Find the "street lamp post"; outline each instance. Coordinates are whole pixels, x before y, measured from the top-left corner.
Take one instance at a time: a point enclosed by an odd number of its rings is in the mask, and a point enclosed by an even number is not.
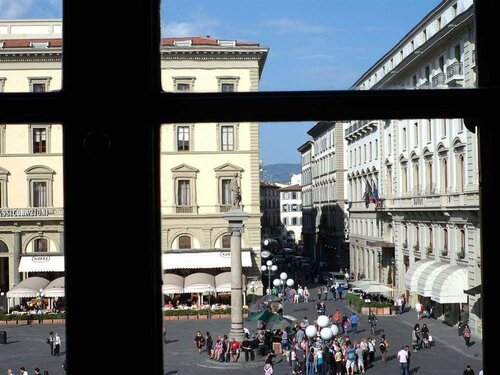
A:
[[[284,272],[283,271],[280,275],[280,279],[275,279],[272,284],[276,286],[281,285],[281,292],[283,296],[285,293],[285,285],[289,287],[291,287],[294,285],[294,281],[292,278],[288,278],[288,275]],[[284,300],[283,302],[283,314],[284,312]]]
[[[255,289],[255,281],[252,281],[251,283],[252,299],[252,303],[250,304],[254,305]]]
[[[208,284],[208,306],[209,306],[208,310],[208,314],[207,318],[210,319],[211,319],[211,294],[212,288],[211,284]]]
[[[266,272],[267,270],[268,276],[268,294],[271,294],[271,274],[277,271],[278,267],[276,265],[275,266],[271,260],[267,260],[266,265],[262,265],[261,267],[261,271],[264,272]]]

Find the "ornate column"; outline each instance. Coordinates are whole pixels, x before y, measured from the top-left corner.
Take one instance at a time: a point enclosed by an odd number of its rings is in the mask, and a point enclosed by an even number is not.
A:
[[[231,328],[228,335],[230,339],[234,337],[237,340],[241,342],[244,338],[243,317],[242,272],[241,245],[241,238],[244,228],[243,221],[248,219],[248,214],[239,209],[234,209],[224,214],[224,218],[230,223],[228,228],[231,234]]]

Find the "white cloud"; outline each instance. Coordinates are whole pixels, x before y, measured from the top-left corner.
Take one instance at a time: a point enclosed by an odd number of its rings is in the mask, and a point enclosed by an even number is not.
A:
[[[2,19],[16,19],[24,17],[28,14],[34,3],[34,0],[0,0],[0,14]]]
[[[166,19],[162,24],[162,36],[167,37],[199,36],[206,36],[208,35],[216,37],[218,27],[220,23],[218,19],[209,16],[200,8],[190,13],[187,18],[182,21]]]
[[[263,22],[264,26],[269,28],[273,32],[280,34],[286,34],[291,33],[298,34],[302,33],[315,34],[320,34],[330,32],[332,31],[329,28],[324,26],[306,22],[302,20],[298,19],[284,18],[279,18],[277,19],[270,19]]]

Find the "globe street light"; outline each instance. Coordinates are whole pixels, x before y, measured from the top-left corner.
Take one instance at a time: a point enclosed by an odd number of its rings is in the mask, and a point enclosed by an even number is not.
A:
[[[276,265],[275,266],[271,260],[266,261],[266,265],[262,265],[261,268],[261,270],[263,273],[267,271],[268,273],[268,294],[271,294],[271,275],[272,273],[277,271],[278,267]]]

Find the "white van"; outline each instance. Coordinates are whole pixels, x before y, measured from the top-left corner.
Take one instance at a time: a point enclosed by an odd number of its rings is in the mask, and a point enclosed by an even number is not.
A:
[[[328,272],[328,280],[329,284],[333,284],[337,286],[342,286],[346,291],[348,288],[348,282],[346,278],[344,273],[340,272]]]

